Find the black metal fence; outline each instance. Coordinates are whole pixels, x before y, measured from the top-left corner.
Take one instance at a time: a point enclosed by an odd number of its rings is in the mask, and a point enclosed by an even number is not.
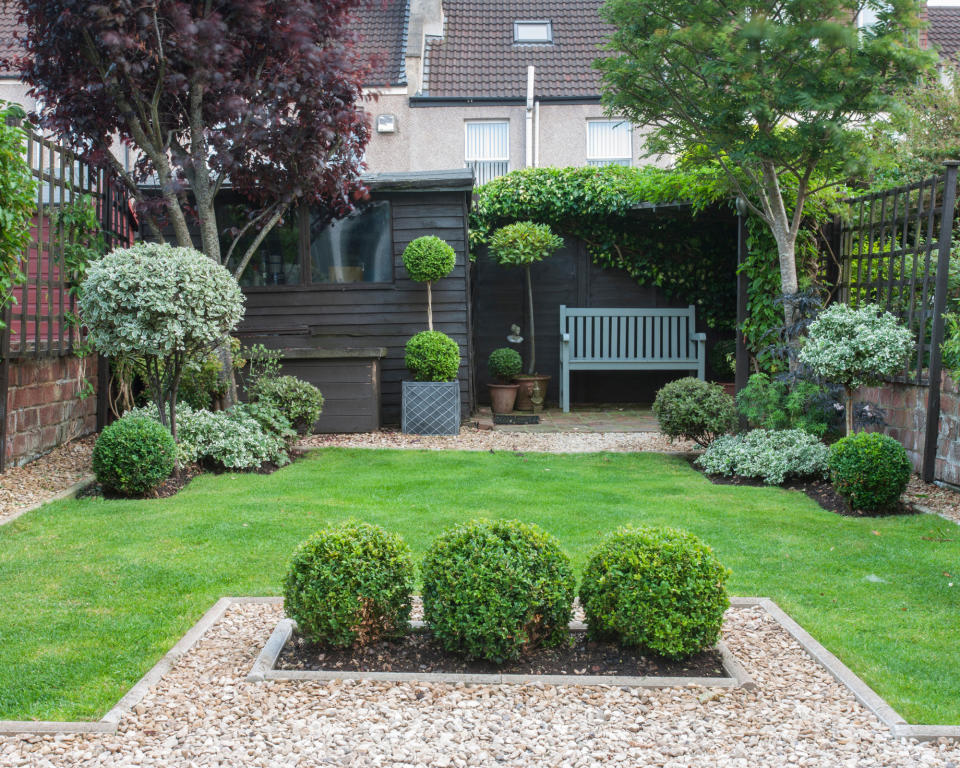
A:
[[[929,387],[924,457],[922,474],[927,482],[933,478],[940,408],[941,348],[944,337],[944,314],[947,309],[951,251],[955,218],[958,163],[948,162],[942,174],[907,185],[844,200],[844,212],[835,218],[828,244],[823,250],[821,276],[832,284],[834,299],[853,305],[876,304],[900,318],[915,335],[915,352],[896,381]]]

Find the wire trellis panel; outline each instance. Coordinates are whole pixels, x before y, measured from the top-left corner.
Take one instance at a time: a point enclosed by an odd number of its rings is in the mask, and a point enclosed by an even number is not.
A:
[[[845,211],[834,224],[836,298],[854,307],[874,303],[897,316],[915,335],[915,352],[897,380],[921,384],[927,384],[932,347],[941,343],[933,338],[934,320],[944,309],[936,306],[937,265],[943,231],[951,232],[955,209],[953,192],[947,193],[947,185],[955,182],[955,170],[911,184],[844,200]]]

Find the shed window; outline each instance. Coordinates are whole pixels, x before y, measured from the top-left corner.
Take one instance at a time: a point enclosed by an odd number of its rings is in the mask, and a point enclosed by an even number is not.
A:
[[[539,20],[535,21],[514,21],[514,43],[543,44],[547,44],[552,43],[552,23],[547,20]]]
[[[509,121],[466,121],[465,126],[465,159],[467,167],[473,168],[476,178],[476,183],[480,185],[509,172]]]
[[[388,202],[381,201],[369,205],[345,218],[327,225],[323,219],[311,214],[309,227],[311,276],[312,283],[385,283],[393,281],[393,263],[390,206]]]
[[[240,286],[257,286],[297,285],[302,282],[300,262],[300,236],[299,211],[295,210],[287,213],[283,221],[270,231],[249,262],[239,280]],[[224,255],[233,241],[233,233],[242,228],[247,221],[245,212],[248,208],[240,203],[218,206],[217,215],[221,234],[221,248]],[[243,254],[255,236],[255,232],[249,232],[235,248],[228,265],[231,272],[236,269]]]
[[[616,165],[631,166],[632,152],[632,132],[631,125],[623,120],[613,119],[587,120],[587,161],[590,166]]]

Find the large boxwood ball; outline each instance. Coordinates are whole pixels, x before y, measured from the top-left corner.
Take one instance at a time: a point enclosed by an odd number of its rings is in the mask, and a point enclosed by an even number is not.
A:
[[[671,438],[690,439],[705,447],[717,437],[734,429],[736,425],[736,409],[734,399],[723,391],[721,386],[690,377],[686,377],[668,383],[658,391],[653,406],[662,432]]]
[[[141,496],[154,490],[168,478],[174,469],[176,456],[176,444],[169,430],[154,420],[142,416],[128,415],[104,428],[97,440],[92,455],[92,465],[97,481],[106,489],[125,496]]]
[[[447,650],[500,663],[538,646],[556,646],[566,641],[575,588],[575,580],[570,561],[555,538],[537,526],[516,521],[475,520],[442,533],[429,548],[422,565],[424,618],[434,635]]]
[[[893,511],[906,488],[912,472],[912,467],[903,446],[892,438],[881,433],[858,433],[841,439],[831,447],[828,463],[832,483],[836,491],[847,500],[853,509],[868,512]]]
[[[606,537],[591,553],[580,588],[580,601],[585,613],[589,634],[594,638],[612,640],[628,646],[637,646],[669,659],[682,659],[713,646],[718,641],[724,613],[729,605],[726,583],[730,573],[718,560],[709,546],[692,534],[671,528],[625,527]]]
[[[419,282],[433,282],[441,279],[449,274],[454,269],[456,256],[453,248],[437,236],[422,236],[409,243],[402,255],[403,263],[412,279]]]
[[[400,636],[408,630],[414,577],[414,568],[410,549],[399,535],[389,533],[378,526],[357,522],[350,522],[319,531],[301,545],[294,554],[284,582],[284,605],[287,615],[296,621],[299,633],[311,642],[339,647],[360,646],[372,643],[382,638]]]
[[[429,381],[442,382],[456,380],[460,365],[460,354],[459,347],[453,339],[440,331],[423,331],[410,338],[405,346],[405,364],[416,381]]]

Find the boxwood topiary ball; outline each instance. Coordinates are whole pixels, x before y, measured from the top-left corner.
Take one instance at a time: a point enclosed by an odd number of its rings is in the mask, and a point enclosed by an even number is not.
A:
[[[367,645],[385,637],[401,636],[409,629],[414,570],[410,549],[399,535],[389,533],[378,526],[357,522],[350,522],[319,531],[301,545],[295,552],[284,583],[284,605],[287,615],[296,621],[299,633],[311,642],[343,647]]]
[[[589,634],[594,638],[614,640],[628,646],[637,646],[671,659],[682,659],[711,647],[718,641],[724,613],[730,603],[725,584],[730,572],[718,560],[708,546],[692,534],[671,528],[625,527],[608,536],[592,552],[585,570],[580,591],[580,601],[585,613]]]
[[[422,331],[409,339],[405,348],[405,364],[416,381],[451,381],[456,380],[460,365],[460,356],[459,347],[453,339],[440,331]]]
[[[853,509],[868,512],[881,512],[894,509],[907,485],[912,471],[912,467],[903,446],[892,438],[881,433],[859,433],[840,439],[831,447],[828,462],[832,482],[836,491],[847,500]]]
[[[526,649],[542,646],[556,646],[566,641],[575,588],[575,580],[569,559],[555,538],[538,527],[518,521],[497,521],[475,520],[442,533],[429,548],[422,565],[424,618],[434,635],[447,650],[499,663],[517,657]]]
[[[92,455],[92,465],[97,480],[105,489],[127,496],[140,496],[154,490],[169,477],[175,466],[176,444],[169,430],[157,422],[143,416],[129,415],[104,428],[97,440]]]
[[[512,378],[520,373],[522,369],[522,360],[520,355],[515,349],[509,348],[498,348],[491,353],[488,359],[488,369],[491,376],[500,381],[509,382]]]
[[[685,377],[668,383],[658,391],[653,406],[661,431],[672,439],[677,438],[690,439],[705,447],[717,437],[730,431],[736,426],[736,409],[734,399],[723,391],[721,386],[690,377]]]
[[[441,279],[449,274],[454,269],[456,256],[453,248],[437,236],[422,236],[409,243],[402,255],[403,263],[412,279],[419,282],[433,282]]]

